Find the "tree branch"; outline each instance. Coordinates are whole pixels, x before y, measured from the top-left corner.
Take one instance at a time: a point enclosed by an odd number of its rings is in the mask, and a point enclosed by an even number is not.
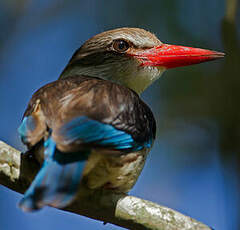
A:
[[[82,186],[76,200],[69,206],[63,209],[63,210],[67,211],[102,221],[105,223],[111,223],[128,229],[141,230],[159,230],[210,230],[210,228],[203,224],[172,209],[135,197],[124,194],[119,194],[108,191],[98,190],[90,190]],[[24,154],[3,142],[0,141],[0,184],[1,184],[17,192],[22,193],[27,189],[40,167],[39,163],[32,157],[26,154]]]

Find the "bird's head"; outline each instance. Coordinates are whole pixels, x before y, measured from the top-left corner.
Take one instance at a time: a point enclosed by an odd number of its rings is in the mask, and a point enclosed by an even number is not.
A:
[[[219,52],[195,48],[173,45],[164,44],[153,34],[143,29],[135,28],[119,28],[98,34],[86,41],[75,53],[59,78],[64,78],[75,75],[84,75],[92,77],[97,77],[112,81],[126,86],[139,93],[143,92],[152,82],[159,78],[162,73],[167,69],[177,67],[195,64],[216,59],[224,56],[224,54]]]

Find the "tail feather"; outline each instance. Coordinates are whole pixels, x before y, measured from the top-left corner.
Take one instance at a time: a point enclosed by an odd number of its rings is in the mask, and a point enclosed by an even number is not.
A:
[[[19,205],[22,210],[26,211],[30,211],[37,210],[47,205],[55,207],[60,208],[67,206],[75,197],[76,193],[77,193],[85,163],[86,158],[82,157],[88,155],[85,153],[73,153],[75,154],[62,153],[57,150],[56,149],[54,141],[52,139],[48,139],[48,143],[45,145],[46,149],[45,154],[46,158],[41,169],[40,170],[29,188],[24,195],[24,198],[20,201]]]

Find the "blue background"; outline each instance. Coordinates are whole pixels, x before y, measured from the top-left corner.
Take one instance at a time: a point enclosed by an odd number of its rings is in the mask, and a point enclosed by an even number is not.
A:
[[[37,0],[33,1],[21,0],[4,1],[0,0],[0,139],[22,150],[26,149],[21,143],[16,130],[19,125],[25,108],[33,92],[45,84],[57,79],[59,75],[75,50],[88,38],[102,31],[124,26],[141,27],[152,31],[164,42],[175,44],[199,47],[221,51],[227,48],[227,57],[223,60],[170,70],[143,94],[144,99],[152,109],[156,117],[158,126],[157,139],[138,182],[130,194],[173,208],[202,222],[218,230],[239,229],[239,177],[240,147],[238,143],[240,135],[239,120],[239,73],[238,69],[239,59],[239,13],[237,13],[236,24],[232,23],[235,32],[224,32],[223,23],[226,7],[224,0],[208,0],[194,1],[190,0],[148,1],[111,1]],[[24,213],[16,206],[22,196],[0,185],[0,229],[7,230],[22,229],[26,230],[73,229],[122,229],[110,224],[104,225],[100,222],[84,217],[50,208],[46,208],[33,214]]]

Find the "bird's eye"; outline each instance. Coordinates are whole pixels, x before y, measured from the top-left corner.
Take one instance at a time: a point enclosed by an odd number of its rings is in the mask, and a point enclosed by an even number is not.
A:
[[[130,46],[128,42],[124,40],[115,40],[113,43],[113,47],[116,51],[120,52],[124,52],[128,50]]]

